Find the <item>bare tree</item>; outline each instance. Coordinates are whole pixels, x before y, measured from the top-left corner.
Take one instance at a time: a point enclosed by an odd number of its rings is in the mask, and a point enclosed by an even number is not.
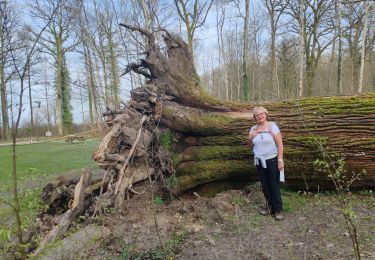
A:
[[[188,45],[189,52],[193,55],[193,45],[194,35],[197,29],[203,26],[206,20],[209,11],[212,5],[213,1],[214,0],[174,0],[174,2],[180,18],[183,22],[185,26],[187,35]]]
[[[102,63],[102,72],[104,80],[104,85],[105,89],[107,85],[107,74],[106,69],[105,54],[102,48],[101,49],[102,43],[98,44],[101,40],[101,36],[97,37],[99,29],[97,27],[98,23],[95,18],[97,17],[95,14],[90,16],[86,6],[84,5],[84,1],[79,1],[77,11],[78,25],[77,32],[78,30],[82,49],[81,53],[83,57],[84,66],[85,70],[86,86],[88,101],[89,118],[91,126],[98,123],[100,110],[99,107],[100,99],[103,98],[108,107],[108,96],[107,90],[102,90],[101,88],[102,84],[99,75],[98,63]],[[100,95],[100,91],[104,91],[104,95]],[[93,61],[97,60],[97,62]]]
[[[300,97],[302,96],[304,91],[303,82],[303,70],[305,61],[304,58],[304,50],[306,49],[305,45],[306,43],[304,40],[304,35],[306,23],[305,22],[305,16],[303,0],[299,0],[299,13],[298,11],[299,16],[298,16],[300,28],[299,37],[300,38],[299,45],[299,61],[298,86],[297,96]]]
[[[364,24],[362,36],[361,58],[359,77],[358,88],[357,93],[362,93],[363,77],[364,69],[365,57],[366,43],[367,29],[369,17],[368,18],[369,7],[368,0],[365,0],[363,4],[364,6]],[[371,9],[370,9],[372,12],[373,5],[371,5]]]
[[[343,14],[342,12],[343,19],[346,25],[343,34],[343,38],[345,39],[350,57],[351,67],[351,80],[349,88],[349,92],[356,93],[359,80],[359,75],[361,60],[361,35],[365,32],[363,31],[364,23],[364,6],[357,3],[349,2],[343,5]]]
[[[45,111],[47,122],[47,130],[50,131],[52,127],[51,118],[50,104],[48,86],[50,85],[48,80],[47,79],[48,62],[47,59],[44,59],[44,67],[43,78],[44,92],[44,96],[46,103],[46,107]]]
[[[242,43],[238,34],[238,17],[232,14],[228,13],[227,20],[228,27],[225,29],[219,31],[223,31],[218,39],[221,43],[221,51],[224,56],[222,59],[223,61],[223,68],[224,86],[228,86],[229,96],[229,100],[233,101],[234,100],[240,101],[241,95],[241,88],[242,52]],[[229,10],[229,6],[225,9]]]
[[[283,97],[290,98],[297,97],[297,93],[298,79],[299,74],[296,74],[298,63],[298,38],[290,37],[289,38],[283,37],[283,38],[278,47],[278,59],[280,64],[279,77],[281,84],[281,89],[283,93]],[[303,72],[303,65],[302,70]],[[303,53],[302,56],[303,59]]]
[[[313,92],[313,84],[319,62],[324,51],[331,45],[332,39],[328,40],[333,28],[332,19],[333,16],[332,11],[334,2],[331,0],[288,0],[288,6],[287,11],[294,19],[298,23],[293,28],[296,33],[302,36],[304,47],[306,78],[306,95],[311,96]],[[303,93],[299,93],[299,95],[303,95]]]
[[[48,0],[46,1],[36,0],[32,6],[34,17],[45,22],[48,21],[52,11],[58,7],[57,15],[54,18],[49,24],[48,28],[45,33],[41,38],[41,44],[44,52],[51,56],[54,60],[56,76],[55,75],[56,91],[57,117],[59,135],[63,135],[64,129],[68,129],[72,123],[72,116],[70,104],[69,70],[67,69],[66,53],[72,51],[79,43],[76,37],[74,39],[73,28],[73,22],[75,18],[73,10],[69,2],[60,3],[60,0]]]
[[[38,56],[34,55],[33,59],[28,63],[27,72],[27,85],[29,102],[30,116],[30,127],[31,133],[30,131],[31,136],[29,137],[34,137],[35,135],[34,112],[32,90],[33,84],[31,80],[32,76],[31,76],[33,73],[32,68],[40,62],[40,58]],[[32,28],[29,26],[24,26],[20,34],[22,41],[25,42],[26,53],[28,50],[29,46],[31,46],[33,41],[32,36]]]
[[[7,84],[13,75],[14,71],[11,65],[11,54],[12,49],[16,47],[14,34],[16,36],[15,30],[17,29],[18,25],[17,21],[19,20],[12,6],[11,6],[5,1],[1,1],[0,4],[0,95],[1,103],[2,125],[2,133],[1,135],[4,140],[6,140],[10,137],[9,128],[9,118],[7,96]]]
[[[134,4],[138,6],[138,7],[142,12],[142,16],[144,24],[145,29],[149,31],[155,31],[156,27],[157,20],[157,16],[158,0],[148,0],[150,1],[142,0],[133,0]]]
[[[280,97],[280,89],[277,70],[276,49],[276,40],[277,32],[279,28],[279,22],[280,18],[283,13],[285,8],[286,8],[285,1],[281,0],[263,0],[263,2],[266,7],[268,13],[270,25],[271,33],[271,80],[272,90],[275,91],[277,96]]]
[[[227,7],[226,3],[222,1],[217,3],[216,7],[217,33],[218,38],[219,58],[219,67],[223,72],[224,81],[225,97],[226,100],[229,100],[229,94],[228,77],[227,73],[226,64],[227,63],[226,59],[223,34],[223,29],[225,22],[226,17],[226,13],[225,11]],[[222,60],[224,65],[222,67]]]
[[[336,50],[336,41],[338,38],[339,44],[338,48],[337,81],[337,85],[338,93],[342,93],[342,27],[341,23],[342,17],[342,2],[343,1],[339,0],[335,2],[335,21],[333,37],[332,36],[333,41],[330,58],[328,70],[328,79],[327,92],[330,93],[332,92],[331,87],[332,83],[332,68],[334,61]]]
[[[265,71],[265,67],[262,61],[262,53],[266,52],[267,45],[267,41],[263,34],[265,30],[266,26],[267,20],[263,19],[261,11],[254,8],[252,12],[250,24],[251,24],[249,31],[250,38],[249,43],[250,44],[249,49],[250,53],[249,57],[250,61],[251,81],[250,96],[252,100],[272,99],[275,97],[274,92],[269,88],[263,86],[264,82],[268,82],[269,76],[262,72]]]
[[[338,0],[337,11],[336,15],[337,17],[337,23],[335,27],[336,29],[337,27],[338,39],[338,55],[337,74],[337,85],[338,93],[341,94],[342,94],[343,91],[342,82],[343,61],[342,56],[342,27],[341,23],[342,17],[342,4],[341,0]]]
[[[110,97],[110,103],[117,105],[119,102],[119,80],[117,60],[117,48],[118,44],[115,39],[116,37],[116,31],[114,27],[115,21],[115,17],[110,7],[108,2],[103,2],[102,6],[97,5],[95,0],[95,15],[97,27],[97,31],[100,38],[98,42],[99,46],[100,54],[102,56],[102,60],[103,74],[106,79],[105,81],[110,81],[110,88],[107,87],[108,82],[105,83],[105,87],[107,99]]]
[[[85,27],[84,31],[85,43],[86,47],[90,46],[95,52],[94,54],[91,50],[92,55],[95,55],[99,58],[100,64],[96,63],[94,64],[97,72],[96,77],[103,80],[97,81],[104,88],[100,88],[104,95],[104,102],[107,107],[112,106],[119,103],[119,92],[120,88],[117,57],[118,55],[118,44],[116,40],[117,28],[115,20],[116,18],[108,1],[93,2],[94,10],[94,14],[90,14],[91,8],[84,6],[84,2],[80,0],[80,10],[84,12],[83,19],[81,18],[80,25]],[[80,12],[79,17],[83,15]]]
[[[242,91],[243,95],[242,97],[245,101],[249,99],[249,95],[250,89],[249,85],[248,64],[247,62],[249,58],[249,28],[248,30],[249,22],[249,16],[250,0],[245,0],[245,14],[242,13],[239,1],[234,1],[241,16],[243,20],[243,33],[242,31],[243,39],[242,61]]]
[[[39,32],[35,34],[36,36],[31,44],[30,48],[26,48],[26,43],[21,50],[21,54],[19,54],[23,56],[23,63],[18,60],[16,51],[12,48],[11,55],[15,72],[19,79],[20,87],[17,114],[15,121],[12,120],[12,176],[13,204],[10,204],[14,211],[15,216],[17,225],[17,236],[19,245],[22,245],[24,243],[23,238],[22,226],[20,214],[20,206],[18,194],[17,169],[17,160],[16,145],[18,130],[22,112],[23,112],[23,97],[25,89],[25,80],[27,76],[29,65],[35,52],[36,46],[40,39],[42,34],[47,28],[51,22],[53,17],[56,12],[56,8],[51,11],[51,15],[45,20],[46,24],[41,28]],[[24,247],[20,246],[20,250],[23,258]]]

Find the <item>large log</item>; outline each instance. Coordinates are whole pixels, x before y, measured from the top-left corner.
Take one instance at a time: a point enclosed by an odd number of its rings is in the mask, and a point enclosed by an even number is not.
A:
[[[61,179],[57,182],[46,186],[43,197],[51,206],[49,213],[54,215],[59,221],[46,236],[34,255],[39,253],[48,243],[64,236],[73,220],[89,207],[95,214],[100,214],[102,208],[114,205],[117,209],[121,209],[123,200],[131,193],[138,193],[132,188],[134,183],[147,179],[152,180],[152,175],[164,176],[158,173],[169,174],[169,179],[162,178],[162,182],[177,192],[182,192],[202,184],[227,179],[247,176],[249,180],[257,180],[250,147],[247,141],[248,128],[254,124],[250,110],[257,104],[226,102],[209,97],[202,89],[186,44],[177,36],[166,32],[163,36],[167,50],[162,52],[156,44],[153,34],[141,28],[122,24],[127,29],[141,33],[148,39],[146,57],[139,62],[129,64],[124,73],[133,71],[147,77],[145,85],[132,91],[132,99],[123,106],[110,109],[102,115],[106,117],[107,132],[93,158],[106,171],[101,181],[90,182],[91,172],[84,171],[80,181]],[[333,182],[328,175],[335,170],[333,166],[342,159],[346,160],[343,175],[350,180],[352,172],[368,171],[359,179],[350,185],[355,188],[375,188],[375,93],[365,95],[348,97],[309,98],[264,104],[270,112],[270,120],[277,122],[282,131],[285,149],[286,186],[301,189],[319,189],[334,188]],[[327,161],[330,165],[331,172],[315,166],[316,160]],[[94,191],[99,192],[98,196],[88,201],[83,200]],[[73,198],[72,186],[75,186],[74,199],[68,210],[67,202]]]
[[[106,167],[112,167],[118,172],[112,176],[117,176],[135,139],[134,135],[125,137],[125,127],[134,128],[133,132],[138,131],[139,118],[144,114],[148,115],[148,125],[144,129],[155,134],[155,126],[173,130],[173,146],[168,148],[175,157],[176,182],[175,190],[181,192],[205,183],[237,177],[249,176],[249,180],[257,180],[250,148],[246,140],[249,127],[255,123],[252,119],[251,110],[256,104],[228,102],[214,99],[206,94],[201,87],[193,65],[192,58],[187,49],[187,45],[178,36],[165,32],[163,37],[167,51],[161,52],[152,33],[140,28],[123,24],[128,29],[143,34],[148,40],[149,48],[144,59],[137,63],[129,64],[125,72],[133,71],[147,77],[146,85],[132,91],[132,97],[125,110],[106,113],[108,125],[113,128],[105,138],[94,158]],[[317,160],[330,162],[331,173],[339,159],[345,159],[345,173],[348,179],[352,172],[368,172],[351,185],[356,188],[375,188],[375,93],[360,96],[340,97],[307,98],[263,104],[270,111],[270,120],[276,122],[281,129],[285,146],[286,186],[301,189],[320,189],[333,188],[333,183],[329,177],[328,171],[315,166]],[[157,139],[155,135],[148,135],[148,141],[134,158],[139,158],[153,145],[153,157],[156,153]],[[127,114],[127,120],[135,115],[128,115],[132,110],[140,112],[135,123],[122,121],[116,124],[116,114]],[[120,151],[119,147],[124,144],[126,139],[127,152]]]
[[[327,172],[313,164],[318,160],[323,160],[337,163],[340,158],[345,159],[345,167],[348,179],[352,172],[359,173],[365,170],[366,174],[360,176],[360,180],[354,182],[351,188],[375,188],[375,94],[368,94],[363,96],[347,97],[309,98],[294,101],[271,103],[266,105],[270,113],[270,121],[276,121],[281,129],[285,148],[286,186],[299,189],[331,189],[335,187]],[[181,155],[181,162],[177,167],[179,189],[184,190],[194,187],[207,181],[248,175],[250,179],[256,179],[255,172],[252,161],[251,148],[247,145],[246,138],[249,127],[254,124],[252,116],[249,112],[225,112],[215,113],[183,108],[173,109],[173,106],[165,106],[164,121],[168,127],[183,134],[181,140],[186,142],[183,150],[178,151]]]

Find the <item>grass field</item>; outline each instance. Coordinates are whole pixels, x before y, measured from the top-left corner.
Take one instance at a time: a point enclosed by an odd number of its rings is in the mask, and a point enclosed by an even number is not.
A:
[[[21,213],[24,229],[27,228],[35,215],[40,209],[41,205],[39,199],[41,191],[44,185],[53,180],[58,176],[62,174],[83,168],[94,168],[98,166],[91,158],[94,151],[98,148],[99,140],[88,140],[83,143],[68,144],[64,142],[43,143],[30,145],[18,145],[16,149],[17,157],[17,165],[18,187],[20,199]],[[0,199],[7,201],[12,202],[11,189],[11,179],[12,167],[11,146],[0,146]],[[0,245],[9,240],[9,234],[14,233],[14,217],[10,208],[4,204],[0,203]]]
[[[58,175],[65,172],[84,167],[96,167],[96,163],[92,161],[91,156],[98,146],[99,141],[95,140],[88,140],[83,143],[69,144],[62,142],[45,143],[29,145],[20,145],[16,147],[17,159],[17,171],[18,179],[21,185],[23,182],[32,180],[36,181],[44,176]],[[0,149],[0,190],[3,191],[10,185],[12,168],[11,147],[9,146],[2,146]]]

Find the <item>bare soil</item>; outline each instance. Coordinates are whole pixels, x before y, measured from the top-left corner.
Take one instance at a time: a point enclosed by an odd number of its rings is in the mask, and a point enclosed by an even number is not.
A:
[[[81,258],[108,259],[268,259],[354,259],[352,242],[337,200],[337,195],[331,194],[318,194],[283,192],[285,221],[277,221],[271,216],[262,216],[258,215],[259,207],[265,203],[258,184],[250,186],[243,190],[232,190],[221,193],[211,198],[202,197],[197,194],[171,200],[162,199],[158,192],[154,190],[155,197],[152,202],[149,185],[143,186],[134,187],[139,191],[144,191],[143,195],[137,195],[127,201],[126,205],[121,212],[110,212],[97,220],[111,231],[111,235],[107,238],[86,249],[81,251]],[[365,194],[347,194],[345,198],[352,201],[362,259],[375,259],[375,210],[374,195],[369,192]]]

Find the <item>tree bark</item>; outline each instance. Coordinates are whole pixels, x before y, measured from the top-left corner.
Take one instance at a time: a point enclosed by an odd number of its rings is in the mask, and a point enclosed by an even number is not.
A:
[[[358,173],[364,169],[368,172],[352,186],[365,188],[374,187],[375,156],[370,152],[375,148],[374,121],[374,106],[375,96],[372,94],[364,96],[336,98],[306,99],[300,101],[286,103],[268,104],[267,107],[271,115],[270,120],[276,121],[281,129],[283,135],[285,151],[285,161],[287,176],[287,186],[299,189],[317,189],[334,188],[326,173],[313,166],[315,161],[326,159],[320,150],[320,143],[335,162],[340,158],[345,158],[348,173],[354,171]],[[172,108],[165,105],[164,124],[175,131],[183,134],[182,140],[189,140],[188,144],[181,146],[189,148],[178,151],[181,156],[181,162],[176,169],[179,182],[179,190],[185,190],[213,180],[235,177],[248,176],[252,179],[256,179],[255,172],[252,161],[250,148],[246,144],[246,136],[249,126],[254,124],[250,118],[250,113],[245,111],[241,112],[208,113],[201,111],[189,111],[173,105]],[[301,105],[301,114],[294,106]],[[191,123],[186,122],[186,118],[192,118]],[[166,117],[171,117],[172,111],[176,111],[170,120]],[[182,115],[179,111],[184,111]]]
[[[31,132],[31,136],[33,137],[35,136],[35,132],[33,112],[33,108],[32,104],[33,104],[32,96],[32,92],[31,87],[32,89],[31,82],[31,66],[29,62],[28,66],[27,71],[28,84],[29,100],[30,116]]]
[[[147,77],[145,85],[131,91],[132,99],[122,107],[117,107],[104,113],[108,130],[93,158],[100,166],[106,170],[101,181],[89,182],[89,173],[83,174],[80,185],[76,185],[73,206],[63,214],[60,223],[43,239],[42,248],[50,241],[63,236],[73,219],[90,207],[95,216],[103,208],[112,205],[121,211],[123,202],[132,193],[138,193],[132,189],[133,184],[147,179],[156,178],[162,173],[169,174],[163,181],[165,187],[175,192],[180,193],[206,183],[245,176],[250,181],[257,181],[257,177],[247,137],[249,127],[254,124],[249,104],[222,101],[211,98],[200,88],[188,47],[178,36],[165,32],[163,37],[167,51],[161,52],[155,41],[153,34],[141,28],[122,24],[127,29],[141,33],[147,38],[149,49],[146,53],[146,57],[139,62],[129,64],[125,72],[133,71]],[[269,121],[275,121],[281,129],[284,141],[286,177],[286,186],[298,189],[328,189],[334,186],[326,170],[314,166],[317,160],[324,160],[334,164],[344,158],[346,165],[344,175],[349,178],[352,172],[366,170],[367,174],[362,176],[351,185],[355,188],[375,188],[375,182],[375,94],[347,97],[309,98],[266,104],[270,114]],[[44,189],[45,199],[60,209],[61,201],[72,196],[72,181],[63,179],[56,184],[50,184]],[[91,192],[100,190],[100,195],[82,205],[83,198]],[[68,187],[65,191],[61,191],[60,187]]]
[[[68,229],[77,216],[79,216],[85,209],[84,203],[86,194],[85,191],[86,188],[89,184],[91,180],[91,171],[87,169],[83,169],[81,178],[75,188],[74,195],[74,199],[71,208],[61,216],[59,223],[47,234],[41,242],[39,248],[35,251],[34,256],[40,254],[47,244],[53,242],[57,239],[61,239],[65,234]]]
[[[1,104],[2,124],[2,139],[4,140],[8,140],[9,138],[9,127],[8,108],[6,92],[6,84],[5,80],[3,63],[1,64],[0,65],[0,88]]]
[[[164,38],[167,48],[167,55],[162,54],[156,44],[152,33],[137,27],[122,25],[128,29],[139,32],[147,36],[149,43],[149,49],[145,58],[138,63],[130,64],[127,69],[143,75],[148,79],[143,87],[136,89],[132,92],[132,99],[128,104],[128,112],[114,111],[106,114],[108,124],[112,127],[112,133],[104,139],[96,160],[108,166],[112,162],[105,159],[108,155],[116,153],[126,157],[136,141],[135,135],[139,128],[140,117],[143,113],[148,116],[145,130],[155,133],[153,126],[172,129],[173,135],[173,144],[169,150],[175,157],[176,182],[175,191],[182,192],[205,183],[219,180],[246,176],[251,180],[257,180],[250,148],[247,143],[248,128],[254,124],[249,104],[222,101],[211,98],[200,88],[187,44],[175,35],[165,32]],[[275,121],[281,129],[285,145],[286,186],[298,189],[326,189],[333,188],[333,184],[328,175],[329,173],[315,166],[316,160],[325,160],[336,164],[341,157],[345,159],[347,176],[354,172],[368,171],[360,179],[351,185],[355,188],[375,188],[375,156],[372,151],[375,147],[375,94],[369,94],[360,96],[320,98],[308,98],[292,101],[272,103],[265,105],[270,113],[269,121]],[[125,124],[129,127],[132,116],[126,113],[134,110],[138,112],[137,119],[131,127],[136,126],[132,131],[124,129]],[[143,158],[144,152],[149,147],[146,143],[138,152],[138,158]],[[120,144],[127,144],[127,152],[118,152]],[[126,122],[119,119],[126,114]],[[152,144],[156,139],[147,143]]]
[[[363,5],[364,5],[364,18],[365,22],[364,23],[362,39],[361,56],[361,61],[360,66],[359,77],[358,88],[357,93],[360,94],[362,93],[363,77],[365,60],[366,40],[367,31],[368,19],[368,10],[369,8],[368,1],[366,0]]]
[[[248,66],[247,61],[248,61],[249,43],[248,29],[249,9],[249,4],[250,0],[245,0],[245,14],[244,19],[243,40],[243,48],[242,71],[243,75],[242,79],[243,83],[242,82],[243,88],[243,101],[247,101],[249,98],[249,91],[250,93],[249,84]]]
[[[338,1],[337,14],[337,25],[335,28],[337,27],[338,35],[338,56],[337,75],[337,84],[338,94],[340,94],[341,95],[343,91],[342,82],[342,73],[343,69],[342,58],[342,28],[341,24],[342,14],[342,5],[341,0]]]
[[[298,97],[302,97],[304,93],[303,78],[304,66],[306,62],[306,60],[304,60],[304,53],[305,47],[304,36],[305,26],[304,11],[303,13],[304,6],[302,0],[299,1],[301,12],[300,10],[299,17],[299,23],[300,27],[299,36],[299,61],[298,84],[297,95]]]

